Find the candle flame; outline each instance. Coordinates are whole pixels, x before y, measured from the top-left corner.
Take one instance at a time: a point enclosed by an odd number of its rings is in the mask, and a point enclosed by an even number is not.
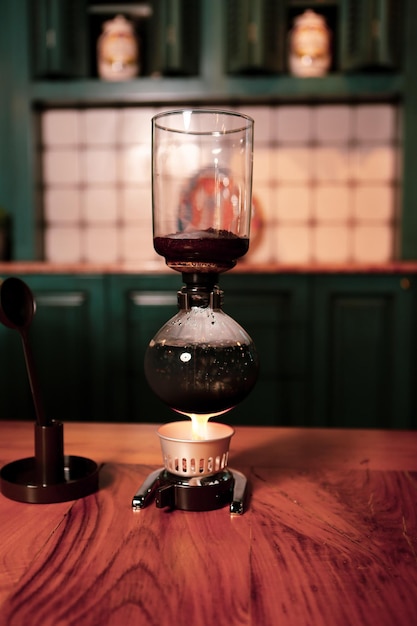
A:
[[[230,409],[226,409],[223,411],[212,413],[203,414],[187,413],[190,418],[192,422],[192,436],[193,440],[202,440],[207,439],[207,424],[208,420],[212,417],[221,415]]]
[[[194,440],[203,440],[207,438],[207,424],[208,420],[213,414],[194,414],[193,412],[190,416],[192,423],[192,436]]]

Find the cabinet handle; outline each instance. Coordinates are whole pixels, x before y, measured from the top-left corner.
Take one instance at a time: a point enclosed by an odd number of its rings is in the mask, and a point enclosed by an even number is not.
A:
[[[46,46],[48,49],[55,48],[56,46],[56,31],[53,29],[48,29],[46,32]]]
[[[177,296],[170,292],[142,292],[140,293],[136,292],[132,292],[130,295],[131,299],[135,305],[142,306],[166,306],[177,305]]]

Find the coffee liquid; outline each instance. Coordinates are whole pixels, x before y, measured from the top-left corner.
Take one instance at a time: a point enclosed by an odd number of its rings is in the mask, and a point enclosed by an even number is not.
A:
[[[187,414],[208,414],[217,415],[234,407],[246,397],[255,385],[258,372],[257,357],[252,345],[236,344],[214,347],[202,344],[176,346],[163,343],[155,343],[148,347],[145,357],[145,373],[148,383],[155,394],[166,404],[176,411]]]
[[[177,233],[154,238],[154,247],[157,253],[165,257],[167,265],[175,270],[183,272],[213,272],[217,273],[224,272],[234,267],[238,258],[245,255],[249,248],[249,238],[242,238],[226,230],[210,229]]]

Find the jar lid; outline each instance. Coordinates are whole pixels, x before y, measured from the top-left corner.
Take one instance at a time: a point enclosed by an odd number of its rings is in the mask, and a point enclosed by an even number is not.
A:
[[[114,19],[104,22],[102,27],[104,32],[113,33],[121,33],[132,34],[133,30],[133,26],[131,22],[127,20],[123,15],[117,15]]]
[[[316,13],[312,10],[308,9],[294,19],[294,23],[296,26],[309,27],[322,28],[326,26],[326,22],[324,17]]]

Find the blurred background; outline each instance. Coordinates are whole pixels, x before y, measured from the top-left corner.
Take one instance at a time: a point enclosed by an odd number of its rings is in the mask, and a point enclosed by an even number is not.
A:
[[[143,352],[160,325],[176,312],[176,293],[182,282],[152,249],[151,117],[162,110],[189,106],[231,109],[246,113],[255,119],[253,213],[250,251],[234,271],[221,278],[226,310],[252,334],[261,354],[261,381],[248,399],[228,415],[233,423],[416,428],[416,318],[417,186],[413,163],[417,136],[417,88],[415,81],[417,10],[412,0],[160,0],[144,2],[117,2],[89,0],[3,0],[4,33],[0,45],[0,166],[0,276],[20,275],[32,286],[39,304],[33,336],[49,411],[63,419],[162,421],[171,414],[151,395],[143,378]],[[32,412],[18,340],[8,329],[0,328],[0,418],[28,419]]]

